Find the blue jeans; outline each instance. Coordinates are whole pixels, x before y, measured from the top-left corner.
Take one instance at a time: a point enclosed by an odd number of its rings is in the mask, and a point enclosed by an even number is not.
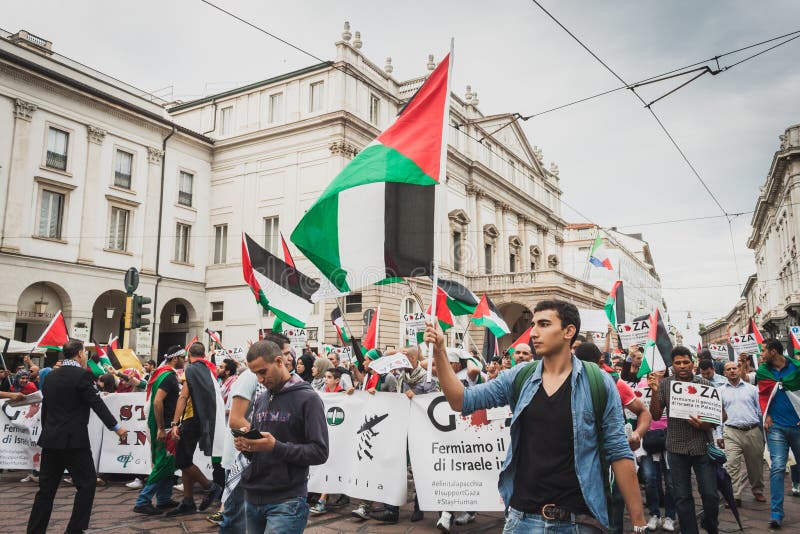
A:
[[[696,518],[694,500],[692,495],[691,472],[693,468],[697,480],[698,490],[701,497],[704,513],[704,522],[703,526],[709,534],[718,534],[718,513],[719,499],[717,491],[716,466],[712,463],[707,454],[695,455],[685,455],[668,452],[668,462],[672,475],[675,503],[680,524],[680,530],[682,534],[699,534]]]
[[[503,534],[520,534],[537,533],[558,534],[602,534],[602,530],[590,525],[569,522],[551,521],[544,519],[544,517],[536,514],[524,513],[513,508],[509,508],[507,512]]]
[[[674,520],[676,516],[676,511],[673,493],[673,487],[671,470],[667,468],[665,459],[663,458],[659,461],[654,460],[652,454],[648,454],[640,458],[640,466],[645,482],[645,501],[646,507],[650,515],[661,517],[659,505],[660,498],[663,494],[665,511],[664,516]]]
[[[161,505],[165,504],[172,500],[172,493],[173,489],[171,476],[158,482],[154,483],[146,484],[142,489],[136,500],[135,506],[142,506],[146,504],[152,504],[152,500],[155,495],[156,499],[156,504]]]
[[[241,485],[237,485],[224,503],[223,510],[223,519],[219,526],[219,534],[239,534],[246,531],[245,503],[244,498],[244,491]]]
[[[248,534],[300,534],[304,531],[309,514],[309,508],[305,497],[297,497],[273,504],[255,505],[245,500],[246,530]]]
[[[781,521],[784,516],[783,502],[784,498],[784,484],[788,452],[790,447],[796,459],[800,458],[800,428],[779,426],[773,424],[767,435],[767,443],[770,456],[770,497],[771,519]]]

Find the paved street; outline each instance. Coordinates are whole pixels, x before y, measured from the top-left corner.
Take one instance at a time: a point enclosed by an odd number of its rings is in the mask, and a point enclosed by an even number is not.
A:
[[[206,521],[204,513],[178,519],[145,517],[131,512],[138,491],[125,488],[123,480],[109,482],[107,486],[98,488],[89,533],[112,532],[116,534],[139,533],[175,534],[188,532],[199,533],[216,532],[216,528]],[[437,514],[427,513],[425,519],[417,523],[410,523],[409,517],[412,506],[410,502],[401,511],[401,522],[396,525],[380,525],[373,521],[363,522],[349,517],[350,505],[322,516],[311,517],[306,532],[325,534],[341,532],[380,533],[410,533],[419,534],[440,532],[435,528]],[[37,488],[35,484],[18,482],[25,473],[17,472],[0,474],[0,507],[3,511],[4,519],[3,532],[24,532],[31,504]],[[741,512],[744,529],[751,532],[766,532],[769,515],[768,503],[757,503],[746,494]],[[70,515],[74,490],[71,486],[62,484],[57,497],[50,525],[51,532],[62,532]],[[460,533],[497,532],[502,531],[502,515],[498,513],[488,514],[479,514],[476,522],[466,527],[457,527],[452,530]],[[796,524],[800,519],[800,498],[786,498],[786,525]],[[738,530],[732,514],[723,508],[720,512],[720,532],[734,532]],[[787,495],[791,495],[788,474],[785,482]],[[786,533],[792,529],[785,528]]]

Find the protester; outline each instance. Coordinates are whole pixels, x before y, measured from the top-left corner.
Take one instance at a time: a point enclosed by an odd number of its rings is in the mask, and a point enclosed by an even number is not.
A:
[[[10,378],[10,371],[5,368],[0,368],[0,392],[12,392],[12,382]]]
[[[252,461],[242,474],[240,483],[245,493],[246,530],[253,533],[272,532],[290,534],[302,532],[306,526],[309,510],[306,500],[309,466],[323,464],[328,458],[328,436],[322,401],[309,385],[296,376],[291,376],[284,364],[280,348],[271,341],[265,340],[252,344],[247,355],[248,366],[270,393],[260,396],[255,404],[252,417],[252,428],[261,432],[261,439],[234,438],[235,449],[252,455]]]
[[[588,342],[585,336],[581,334],[578,334],[572,343],[571,350],[574,355],[576,350],[581,344]]]
[[[530,345],[527,343],[520,343],[515,346],[514,357],[517,363],[518,364],[531,361],[533,360],[533,352]]]
[[[501,361],[498,357],[494,357],[488,362],[487,369],[487,381],[495,379],[498,375],[501,370]]]
[[[43,399],[41,407],[41,434],[37,445],[42,446],[39,489],[34,499],[27,527],[28,534],[46,534],[55,496],[63,474],[66,468],[72,478],[76,491],[72,513],[65,532],[82,532],[88,529],[96,485],[96,473],[88,436],[89,410],[93,410],[108,429],[113,430],[119,437],[127,437],[127,430],[118,423],[98,394],[94,386],[94,376],[86,369],[87,359],[82,341],[70,339],[62,348],[64,359],[63,366],[51,374],[43,391]]]
[[[763,361],[757,369],[755,378],[758,388],[760,405],[764,414],[764,426],[770,458],[770,504],[771,518],[768,528],[775,529],[781,528],[784,517],[784,483],[789,449],[793,454],[795,459],[800,459],[800,419],[794,403],[798,401],[798,384],[800,384],[800,362],[784,357],[783,346],[778,340],[772,339],[764,342],[765,349],[762,353]]]
[[[313,379],[311,383],[313,389],[317,391],[323,390],[325,386],[325,372],[333,367],[333,364],[326,358],[316,358],[312,366],[312,373]]]
[[[605,505],[604,482],[606,475],[603,471],[598,445],[601,445],[627,506],[635,532],[645,532],[645,523],[632,453],[625,437],[623,417],[618,393],[611,377],[602,372],[603,386],[607,400],[601,421],[595,421],[586,364],[571,355],[571,346],[580,328],[580,317],[576,306],[567,302],[546,300],[538,303],[534,310],[532,336],[535,352],[542,358],[528,380],[523,383],[515,400],[514,377],[534,363],[516,366],[512,372],[504,373],[486,384],[465,388],[449,365],[442,332],[438,325],[427,324],[425,342],[435,344],[434,357],[441,386],[452,409],[466,416],[479,409],[512,405],[511,445],[497,484],[507,510],[505,533],[515,533],[546,529],[570,529],[575,532],[602,532],[608,525],[608,513]],[[573,417],[574,412],[580,413],[581,417]]]
[[[506,370],[511,369],[513,365],[512,363],[510,353],[509,355],[507,351],[503,353],[501,360],[501,370]]]
[[[717,388],[721,388],[728,384],[728,379],[716,373],[713,360],[708,359],[703,359],[699,361],[698,366],[700,372],[700,376],[712,383]]]
[[[218,370],[218,380],[220,383],[220,392],[225,406],[228,407],[230,392],[233,385],[236,381],[238,376],[238,366],[235,360],[231,359],[224,359],[222,364]]]
[[[302,354],[296,361],[296,370],[301,379],[305,381],[310,383],[313,379],[312,370],[315,358],[309,354]]]
[[[478,363],[473,360],[467,352],[462,349],[451,347],[447,347],[447,354],[450,365],[457,377],[465,387],[471,386],[486,382],[486,376],[482,373]]]
[[[653,419],[660,419],[665,412],[668,418],[666,447],[668,464],[672,472],[673,486],[681,533],[694,534],[698,532],[694,500],[692,496],[691,471],[696,475],[698,489],[702,502],[704,515],[703,527],[711,534],[718,534],[718,508],[719,500],[717,492],[716,470],[707,453],[707,444],[714,442],[711,436],[714,425],[693,416],[687,420],[670,416],[671,383],[675,381],[699,383],[703,385],[712,386],[711,382],[701,377],[694,376],[692,355],[687,347],[677,346],[671,351],[672,365],[675,375],[658,381],[655,376],[651,376],[648,381],[652,393],[650,411]]]
[[[30,372],[25,370],[20,370],[16,375],[14,386],[11,391],[21,393],[24,395],[28,395],[37,391],[38,391],[36,384],[30,381]]]
[[[757,388],[741,380],[738,362],[725,362],[724,372],[728,382],[719,389],[724,411],[726,416],[723,433],[723,444],[726,456],[726,468],[732,479],[734,496],[737,506],[741,506],[741,495],[746,476],[748,478],[755,501],[764,502],[763,465],[764,439],[761,427],[762,413],[760,408]]]
[[[429,393],[438,391],[438,381],[434,380],[426,381],[427,371],[421,364],[420,357],[421,355],[419,346],[410,346],[403,349],[403,351],[411,365],[411,369],[403,369],[399,371],[397,378],[397,392],[406,394],[410,399],[415,395]]]
[[[338,353],[333,350],[327,353],[327,357],[331,362],[335,368],[339,368],[342,372],[341,383],[341,387],[345,390],[349,389],[353,384],[352,378],[348,369],[341,365],[341,362]]]

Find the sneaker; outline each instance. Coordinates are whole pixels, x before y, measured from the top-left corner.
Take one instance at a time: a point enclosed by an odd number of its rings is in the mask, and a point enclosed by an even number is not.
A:
[[[19,481],[22,482],[31,482],[38,483],[39,481],[39,477],[35,475],[31,474],[29,474],[24,478]]]
[[[216,512],[216,513],[206,516],[206,520],[215,525],[220,525],[223,520],[223,516],[222,512]]]
[[[321,500],[309,509],[309,512],[313,515],[320,515],[328,512],[328,510],[324,501]]]
[[[465,525],[471,522],[475,522],[476,515],[475,513],[467,512],[459,512],[456,516],[454,522],[458,525]]]
[[[219,501],[221,497],[223,492],[223,487],[212,481],[204,496],[198,508],[201,512],[205,510],[215,501]]]
[[[180,505],[180,503],[174,500],[170,499],[171,500],[164,502],[166,503],[157,503],[155,507],[162,510],[166,510],[174,508]]]
[[[661,526],[662,530],[669,532],[674,532],[675,530],[675,526],[674,521],[672,518],[666,517],[662,520]]]
[[[369,519],[369,515],[366,504],[360,504],[357,508],[351,511],[351,516],[364,520]]]
[[[452,514],[446,511],[441,513],[440,517],[436,525],[437,529],[446,534],[449,534],[450,530],[452,526]]]
[[[655,531],[658,529],[660,521],[659,520],[659,516],[655,515],[651,515],[646,525],[647,529],[650,531]]]
[[[800,483],[793,483],[792,486],[792,495],[795,496],[800,496]]]
[[[172,517],[176,516],[193,514],[197,512],[197,508],[194,502],[190,502],[182,501],[179,506],[172,510],[166,513],[166,517]]]
[[[135,478],[134,480],[130,482],[125,484],[126,487],[132,489],[141,489],[143,486],[142,480],[138,478]]]
[[[183,483],[181,483],[173,486],[174,490],[181,492],[182,492],[184,491],[184,487]]]
[[[146,504],[134,507],[133,510],[136,513],[153,516],[164,514],[163,510],[161,510],[155,507],[150,503],[146,503]]]
[[[781,529],[781,521],[773,519],[769,522],[768,527],[769,529],[776,530]]]

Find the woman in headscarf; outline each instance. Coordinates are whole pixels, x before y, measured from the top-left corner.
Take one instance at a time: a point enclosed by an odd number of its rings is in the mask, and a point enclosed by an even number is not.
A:
[[[302,354],[296,361],[296,372],[303,380],[307,382],[311,382],[313,378],[312,373],[312,369],[315,359],[312,355],[308,354]]]
[[[333,365],[328,358],[316,358],[313,363],[312,370],[313,379],[311,383],[313,389],[320,391],[324,389],[325,385],[325,372],[333,367]]]

